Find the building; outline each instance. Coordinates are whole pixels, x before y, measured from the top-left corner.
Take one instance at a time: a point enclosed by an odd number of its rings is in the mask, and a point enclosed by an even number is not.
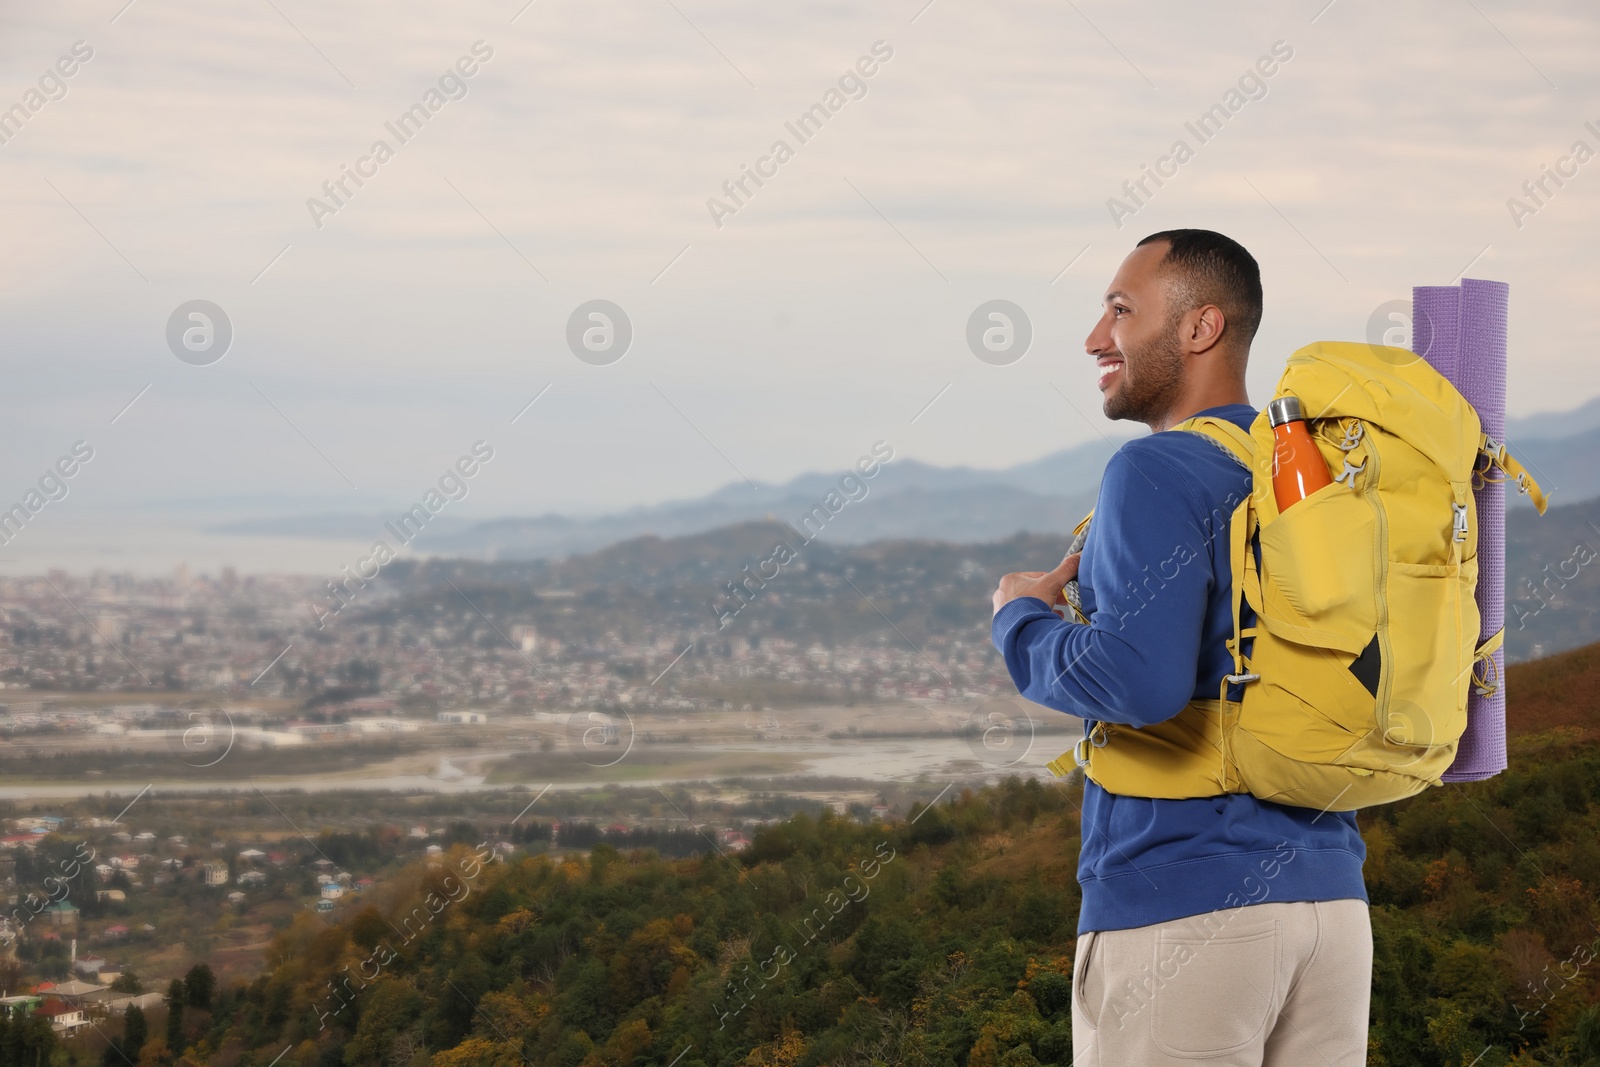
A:
[[[77,932],[79,916],[79,909],[68,900],[61,900],[47,906],[42,913],[46,918],[51,927],[72,932]]]
[[[107,989],[106,985],[74,979],[57,983],[42,983],[39,987],[39,992],[72,1004],[81,1004],[88,998]]]
[[[80,956],[72,962],[72,966],[74,971],[87,976],[97,976],[108,964],[107,958],[92,953]]]
[[[204,884],[211,886],[227,885],[230,879],[228,866],[225,862],[209,861],[201,865]]]
[[[0,1015],[10,1019],[23,1018],[31,1014],[42,1003],[42,999],[39,995],[20,994],[0,997]]]
[[[455,724],[486,725],[488,721],[487,713],[476,711],[457,710],[459,711],[442,711],[437,714],[437,722],[443,724]]]
[[[52,1030],[59,1035],[70,1035],[88,1024],[86,1013],[82,1006],[68,1003],[60,1000],[47,1000],[37,1009],[36,1014],[49,1020]]]

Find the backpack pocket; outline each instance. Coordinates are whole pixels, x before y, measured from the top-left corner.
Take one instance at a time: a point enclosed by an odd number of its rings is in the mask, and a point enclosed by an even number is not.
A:
[[[1318,648],[1338,649],[1357,657],[1371,641],[1379,625],[1382,559],[1374,547],[1378,540],[1375,510],[1363,492],[1337,482],[1321,488],[1260,527],[1260,605],[1254,605],[1269,630],[1279,637]]]
[[[1390,562],[1388,572],[1389,637],[1394,661],[1405,666],[1388,678],[1388,699],[1379,703],[1377,723],[1387,744],[1411,752],[1410,758],[1425,764],[1441,760],[1446,767],[1466,726],[1466,708],[1481,618],[1474,596],[1478,566],[1475,558],[1458,564],[1430,565]]]

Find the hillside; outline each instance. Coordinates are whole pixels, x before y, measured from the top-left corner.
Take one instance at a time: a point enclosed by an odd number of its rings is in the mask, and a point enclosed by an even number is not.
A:
[[[305,913],[271,945],[269,975],[220,992],[204,1032],[190,1032],[182,1064],[317,1067],[503,1067],[546,1065],[1068,1064],[1071,1060],[1069,984],[1078,893],[1073,877],[1080,787],[1013,779],[978,793],[965,793],[888,825],[801,814],[761,832],[747,851],[673,862],[599,845],[590,853],[480,865],[462,845],[433,867],[417,867],[332,923]],[[1376,947],[1370,1064],[1433,1067],[1592,1064],[1600,1054],[1600,969],[1594,968],[1600,852],[1600,647],[1513,669],[1513,769],[1489,782],[1443,788],[1363,815]]]
[[[454,585],[503,625],[527,622],[580,646],[609,631],[629,632],[643,618],[676,631],[680,647],[696,636],[758,640],[763,634],[826,647],[884,638],[884,618],[914,643],[935,635],[983,646],[988,642],[989,596],[999,575],[1011,570],[1048,568],[1059,560],[1079,515],[1073,512],[1054,533],[1024,533],[1002,540],[879,539],[861,545],[804,539],[783,521],[758,520],[677,537],[641,536],[557,560],[486,562],[467,560],[398,561],[383,572],[397,595],[381,607],[354,613],[384,623],[406,618],[431,624],[461,608]],[[1529,508],[1512,509],[1508,517],[1507,661],[1515,664],[1600,639],[1600,569],[1582,561],[1600,558],[1600,499],[1550,508],[1542,517]],[[761,569],[779,542],[793,548],[796,558],[764,584],[729,629],[721,630],[710,603],[731,604],[727,585]],[[980,509],[965,520],[974,528],[989,520]],[[836,521],[851,520],[851,504]]]
[[[1512,736],[1530,735],[1561,728],[1570,728],[1587,737],[1600,737],[1600,644],[1591,644],[1549,658],[1509,667],[1507,671],[1508,731]]]

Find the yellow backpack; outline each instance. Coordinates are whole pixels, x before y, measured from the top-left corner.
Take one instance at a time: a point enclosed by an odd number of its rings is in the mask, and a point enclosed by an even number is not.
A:
[[[1440,782],[1465,728],[1469,685],[1492,692],[1492,656],[1504,631],[1479,644],[1474,478],[1510,476],[1543,513],[1546,502],[1537,484],[1482,428],[1476,411],[1442,375],[1409,350],[1358,343],[1319,342],[1290,356],[1276,394],[1297,396],[1335,481],[1280,514],[1272,492],[1273,432],[1264,409],[1247,433],[1224,419],[1200,416],[1173,428],[1206,434],[1253,471],[1253,489],[1230,520],[1233,634],[1227,644],[1235,666],[1215,700],[1193,701],[1175,717],[1144,729],[1096,723],[1083,741],[1048,766],[1058,778],[1081,766],[1089,778],[1114,794],[1178,800],[1246,791],[1263,800],[1325,810],[1351,810],[1401,799]],[[1255,611],[1256,625],[1241,629],[1241,602]],[[1243,684],[1241,701],[1226,700],[1229,682]]]

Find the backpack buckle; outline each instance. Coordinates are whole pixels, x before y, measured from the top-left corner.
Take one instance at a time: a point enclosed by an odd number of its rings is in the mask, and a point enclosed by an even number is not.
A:
[[[1072,752],[1075,763],[1081,768],[1089,767],[1090,747],[1103,748],[1109,740],[1109,735],[1102,722],[1094,722],[1090,731],[1086,736],[1075,743]]]
[[[1257,673],[1241,673],[1239,674],[1232,674],[1224,676],[1224,681],[1231,684],[1242,684],[1260,680],[1260,675]]]
[[[1458,542],[1463,542],[1467,540],[1469,532],[1467,506],[1463,503],[1452,504],[1453,512],[1453,541]]]
[[[1350,427],[1341,426],[1343,436],[1341,441],[1337,446],[1341,451],[1349,452],[1359,445],[1364,435],[1364,425],[1358,420],[1354,420]]]
[[[1343,469],[1333,480],[1336,484],[1341,483],[1346,484],[1350,489],[1355,490],[1355,476],[1364,471],[1365,458],[1359,466],[1351,463],[1347,458],[1343,464]]]

